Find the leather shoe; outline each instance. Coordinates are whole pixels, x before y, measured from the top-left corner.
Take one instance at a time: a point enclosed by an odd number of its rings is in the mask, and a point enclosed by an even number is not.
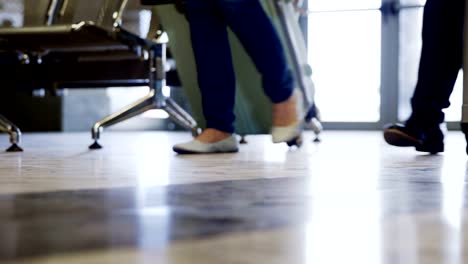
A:
[[[384,127],[384,138],[387,143],[394,146],[403,147],[415,147],[417,151],[426,152],[433,154],[439,153],[444,151],[444,141],[443,143],[444,136],[442,131],[439,126],[437,126],[427,129],[417,129],[412,127],[399,124],[390,124]]]

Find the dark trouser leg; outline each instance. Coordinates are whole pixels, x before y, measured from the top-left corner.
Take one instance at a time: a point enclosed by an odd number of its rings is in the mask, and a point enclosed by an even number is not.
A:
[[[233,111],[235,99],[235,79],[230,49],[227,32],[226,24],[222,15],[216,7],[215,1],[211,0],[187,0],[186,11],[187,16],[190,26],[192,45],[196,62],[198,74],[198,80],[201,92],[204,117],[206,118],[208,128],[214,128],[229,133],[233,133],[234,129],[233,125],[235,117]]]
[[[239,39],[256,66],[262,77],[264,91],[274,104],[284,101],[290,97],[294,87],[292,75],[288,67],[284,51],[277,33],[258,0],[218,0],[220,4],[227,22],[229,26]]]
[[[444,121],[444,116],[442,109],[446,108],[450,105],[449,100],[458,73],[462,65],[464,9],[464,0],[428,0],[424,9],[423,32],[423,44],[417,85],[411,101],[413,113],[407,123],[409,125],[423,128],[436,126]]]

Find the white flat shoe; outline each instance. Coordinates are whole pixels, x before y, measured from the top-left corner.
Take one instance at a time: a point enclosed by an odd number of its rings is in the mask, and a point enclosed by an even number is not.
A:
[[[296,113],[298,118],[296,122],[287,126],[272,126],[271,132],[272,138],[272,143],[282,143],[284,142],[288,144],[289,147],[294,145],[299,146],[302,144],[302,120],[303,120],[302,116],[304,115],[303,110],[303,99],[298,89],[294,89],[292,96],[294,96],[296,100]]]
[[[271,133],[272,137],[272,142],[275,143],[291,142],[297,139],[301,136],[301,126],[299,122],[297,122],[292,125],[288,126],[273,126],[272,129]]]
[[[196,154],[219,153],[231,153],[238,152],[239,148],[237,140],[235,136],[231,134],[231,136],[223,140],[213,143],[204,143],[197,140],[193,140],[189,142],[175,145],[173,146],[173,150],[179,154]]]

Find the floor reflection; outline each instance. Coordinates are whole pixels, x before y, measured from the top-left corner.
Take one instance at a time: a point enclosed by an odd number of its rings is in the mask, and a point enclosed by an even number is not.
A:
[[[468,163],[464,151],[464,137],[448,137],[446,152],[440,155],[424,155],[409,149],[396,149],[383,144],[380,133],[335,133],[332,139],[324,137],[324,145],[308,145],[296,151],[270,144],[267,137],[251,137],[240,153],[227,155],[185,157],[164,155],[162,150],[153,155],[150,150],[140,150],[144,142],[126,144],[125,148],[136,148],[130,154],[120,145],[113,148],[111,144],[101,153],[85,153],[70,159],[58,158],[56,153],[49,154],[48,159],[36,158],[49,153],[41,149],[21,156],[5,155],[1,163],[9,168],[1,184],[11,184],[20,190],[33,190],[37,193],[22,194],[16,193],[0,195],[0,263],[14,264],[97,263],[201,263],[205,264],[272,263],[315,263],[390,263],[459,264],[468,262],[466,235],[468,200],[465,189]],[[135,184],[122,188],[109,187],[102,183],[119,181],[123,177],[131,178]],[[40,192],[36,185],[52,188],[66,184],[64,191]],[[64,150],[63,156],[79,152]],[[20,169],[22,174],[6,175]],[[75,182],[86,183],[73,189]],[[52,171],[42,183],[46,171]],[[94,187],[86,190],[87,183]]]
[[[177,241],[202,241],[237,233],[264,232],[266,236],[275,230],[295,230],[294,241],[270,241],[296,258],[303,255],[301,263],[347,263],[351,260],[361,263],[419,263],[427,249],[444,263],[462,263],[464,250],[464,212],[466,205],[464,191],[464,178],[453,174],[452,180],[444,180],[449,176],[442,169],[438,172],[443,182],[422,184],[410,181],[395,185],[394,181],[382,182],[374,189],[375,183],[357,189],[352,186],[340,195],[341,188],[333,190],[326,180],[323,193],[312,191],[322,183],[311,178],[287,178],[263,180],[229,181],[186,185],[52,193],[40,194],[0,196],[0,229],[2,236],[0,243],[0,260],[94,250],[114,250],[120,248],[133,248],[141,250],[160,250]],[[246,245],[254,246],[253,241],[245,240]],[[288,244],[297,248],[290,252]]]

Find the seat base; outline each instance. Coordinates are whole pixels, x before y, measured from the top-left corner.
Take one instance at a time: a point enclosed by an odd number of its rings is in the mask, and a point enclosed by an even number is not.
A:
[[[89,149],[101,149],[102,147],[99,143],[100,134],[103,128],[111,126],[153,109],[160,109],[165,111],[171,118],[174,121],[187,129],[191,130],[193,136],[199,135],[200,131],[197,122],[193,119],[189,113],[188,113],[174,101],[172,99],[161,94],[152,89],[148,95],[133,103],[110,115],[95,123],[91,132],[92,134],[93,144],[89,146]]]
[[[5,118],[4,116],[0,115],[0,131],[9,134],[10,138],[10,142],[12,145],[5,151],[10,152],[19,152],[24,150],[19,146],[19,144],[21,140],[21,132],[19,128],[15,126],[12,122]]]

